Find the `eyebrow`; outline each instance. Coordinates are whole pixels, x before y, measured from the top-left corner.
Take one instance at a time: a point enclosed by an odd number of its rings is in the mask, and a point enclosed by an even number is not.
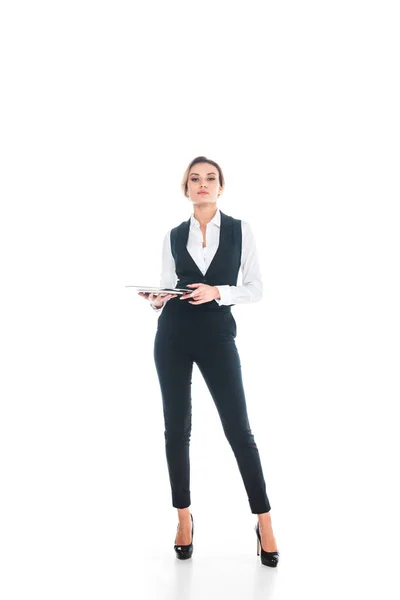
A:
[[[216,175],[216,173],[214,172],[209,172],[211,173],[207,173],[207,175],[213,174]],[[197,173],[193,173],[193,172],[189,175],[200,175]]]

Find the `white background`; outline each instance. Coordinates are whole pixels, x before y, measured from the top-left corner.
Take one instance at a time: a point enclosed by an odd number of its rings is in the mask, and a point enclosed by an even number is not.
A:
[[[243,598],[398,598],[398,477],[399,327],[399,54],[399,25],[394,2],[167,2],[80,2],[3,2],[0,17],[1,87],[1,474],[1,593],[3,599],[160,599],[232,597]],[[281,562],[276,570],[259,566],[252,516],[240,474],[205,383],[194,366],[191,456],[192,511],[195,521],[195,553],[191,562],[176,561],[173,550],[178,515],[172,506],[165,454],[161,397],[152,354],[158,315],[126,285],[159,283],[162,239],[168,229],[189,218],[192,208],[179,189],[185,167],[199,154],[217,161],[224,171],[227,186],[218,206],[223,212],[250,223],[256,238],[265,291],[261,302],[233,307],[250,421],[261,456]]]

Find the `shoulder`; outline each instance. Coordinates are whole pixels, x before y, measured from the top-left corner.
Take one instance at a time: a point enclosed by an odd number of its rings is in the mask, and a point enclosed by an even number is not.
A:
[[[237,226],[239,226],[240,225],[243,231],[251,229],[249,223],[239,218],[234,217],[225,213],[222,213],[222,210],[221,212],[221,218],[226,218],[224,219],[229,220]]]
[[[253,234],[251,225],[247,221],[224,214],[224,218],[230,220],[236,230],[237,231],[241,231],[243,241],[249,241],[253,239]]]
[[[221,221],[225,221],[223,222],[228,223],[232,226],[237,229],[243,229],[242,225],[243,221],[240,219],[227,214],[220,211],[221,215]]]
[[[247,237],[252,235],[252,228],[249,222],[246,221],[241,219],[234,219],[234,222],[235,220],[237,226],[240,226],[242,233],[242,235]]]
[[[179,229],[186,225],[187,225],[187,221],[182,221],[181,223],[175,226],[170,227],[167,232],[166,231],[165,238],[172,236],[171,235],[171,234],[173,235],[177,233]]]
[[[168,232],[169,235],[174,235],[180,230],[190,225],[190,219],[189,221],[185,220],[187,221],[183,221],[178,225],[176,226],[171,228]]]

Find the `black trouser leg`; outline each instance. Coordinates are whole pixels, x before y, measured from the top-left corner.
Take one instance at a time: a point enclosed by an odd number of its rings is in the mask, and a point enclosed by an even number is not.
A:
[[[243,385],[240,360],[234,339],[219,339],[215,338],[211,343],[206,343],[201,348],[197,347],[193,357],[202,374],[212,396],[219,414],[225,434],[233,450],[244,483],[252,513],[259,514],[269,511],[271,507],[266,492],[266,488],[259,453],[249,423]]]
[[[190,490],[190,471],[189,452],[192,418],[191,391],[193,361],[184,349],[179,339],[157,333],[154,348],[154,357],[161,390],[164,416],[165,429],[164,433],[166,454],[172,495],[172,503],[175,508],[185,508],[191,505]]]

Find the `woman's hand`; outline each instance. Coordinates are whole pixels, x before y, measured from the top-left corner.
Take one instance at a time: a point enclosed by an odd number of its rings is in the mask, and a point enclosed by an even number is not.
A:
[[[212,300],[220,298],[219,290],[216,286],[212,286],[202,283],[196,283],[192,284],[189,284],[185,287],[196,287],[197,289],[193,290],[193,292],[189,294],[184,294],[180,296],[180,300],[190,298],[194,299],[188,303],[196,305],[212,301]]]
[[[140,292],[137,294],[139,295],[145,299],[150,301],[155,307],[156,308],[161,308],[165,303],[169,299],[177,296],[177,294],[170,294],[162,295],[161,293],[157,295],[152,293]]]

